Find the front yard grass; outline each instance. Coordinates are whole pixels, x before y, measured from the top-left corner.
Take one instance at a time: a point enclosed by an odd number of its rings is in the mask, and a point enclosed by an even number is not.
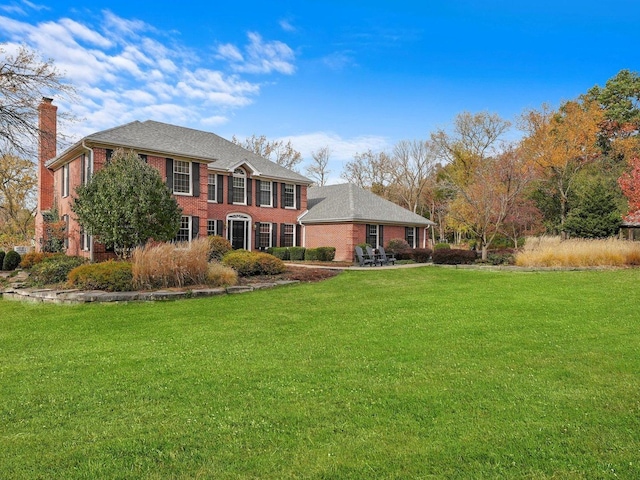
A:
[[[0,478],[568,478],[640,478],[640,289],[640,270],[516,273],[424,267],[404,270],[350,271],[320,283],[297,285],[253,293],[173,302],[69,306],[27,304],[0,300]]]

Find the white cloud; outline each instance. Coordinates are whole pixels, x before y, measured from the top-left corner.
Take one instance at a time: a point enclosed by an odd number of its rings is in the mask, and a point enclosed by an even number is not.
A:
[[[295,26],[288,20],[286,19],[281,19],[279,23],[280,27],[285,31],[290,32],[294,32],[297,30]]]
[[[290,75],[295,72],[295,67],[294,63],[295,57],[293,50],[283,42],[277,41],[265,42],[259,34],[255,32],[248,33],[249,44],[244,47],[244,56],[239,48],[230,44],[221,45],[217,48],[218,58],[223,59],[229,62],[234,70],[241,73],[266,74],[274,72]]]
[[[7,16],[0,16],[0,37],[7,38],[4,51],[15,52],[21,43],[40,53],[43,59],[51,58],[55,66],[78,91],[80,102],[76,105],[67,105],[60,99],[59,107],[68,109],[83,121],[73,125],[71,135],[76,137],[138,119],[154,119],[198,128],[199,124],[211,126],[227,123],[229,110],[248,106],[260,92],[261,84],[247,79],[243,73],[272,73],[291,74],[295,71],[293,51],[286,44],[277,41],[265,42],[257,32],[248,34],[249,43],[241,50],[232,44],[221,44],[217,50],[218,57],[226,60],[228,67],[224,70],[213,66],[195,52],[177,43],[175,35],[169,37],[143,21],[122,18],[105,9],[99,21],[91,22],[91,15],[74,18],[69,17],[37,23],[31,23]]]

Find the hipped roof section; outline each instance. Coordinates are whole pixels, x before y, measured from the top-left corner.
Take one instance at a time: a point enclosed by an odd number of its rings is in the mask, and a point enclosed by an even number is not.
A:
[[[83,144],[91,147],[95,146],[132,149],[140,153],[169,157],[175,157],[208,163],[212,169],[232,172],[234,168],[245,163],[264,177],[304,184],[312,184],[311,180],[243,148],[213,133],[154,121],[148,120],[143,122],[137,121],[89,135],[78,142],[61,154],[46,163],[49,168],[54,168],[72,159]]]

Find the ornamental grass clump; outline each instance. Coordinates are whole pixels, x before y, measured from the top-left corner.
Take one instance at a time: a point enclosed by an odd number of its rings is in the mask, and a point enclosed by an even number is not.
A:
[[[135,288],[180,287],[205,283],[208,269],[209,243],[205,237],[190,242],[172,243],[151,243],[135,249],[132,256],[132,263],[133,283]]]
[[[215,261],[213,261],[208,264],[206,283],[211,286],[218,287],[224,287],[233,286],[238,283],[238,273],[232,268]]]
[[[546,267],[584,267],[607,266],[633,266],[640,265],[640,242],[627,241],[614,238],[604,239],[572,239],[562,240],[557,236],[528,237],[523,248],[516,256],[515,263],[519,266]]]

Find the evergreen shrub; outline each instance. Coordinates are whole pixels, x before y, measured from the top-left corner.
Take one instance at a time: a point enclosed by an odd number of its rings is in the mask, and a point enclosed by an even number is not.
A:
[[[82,265],[70,271],[67,278],[69,285],[82,290],[101,290],[114,292],[133,291],[133,283],[132,264],[128,262],[110,260],[108,261],[99,263]]]
[[[2,269],[6,271],[13,271],[20,265],[21,257],[19,253],[13,250],[11,250],[5,253],[2,265]]]
[[[433,255],[433,264],[440,264],[455,265],[460,264],[473,264],[476,259],[476,252],[471,250],[443,248],[434,250]]]

